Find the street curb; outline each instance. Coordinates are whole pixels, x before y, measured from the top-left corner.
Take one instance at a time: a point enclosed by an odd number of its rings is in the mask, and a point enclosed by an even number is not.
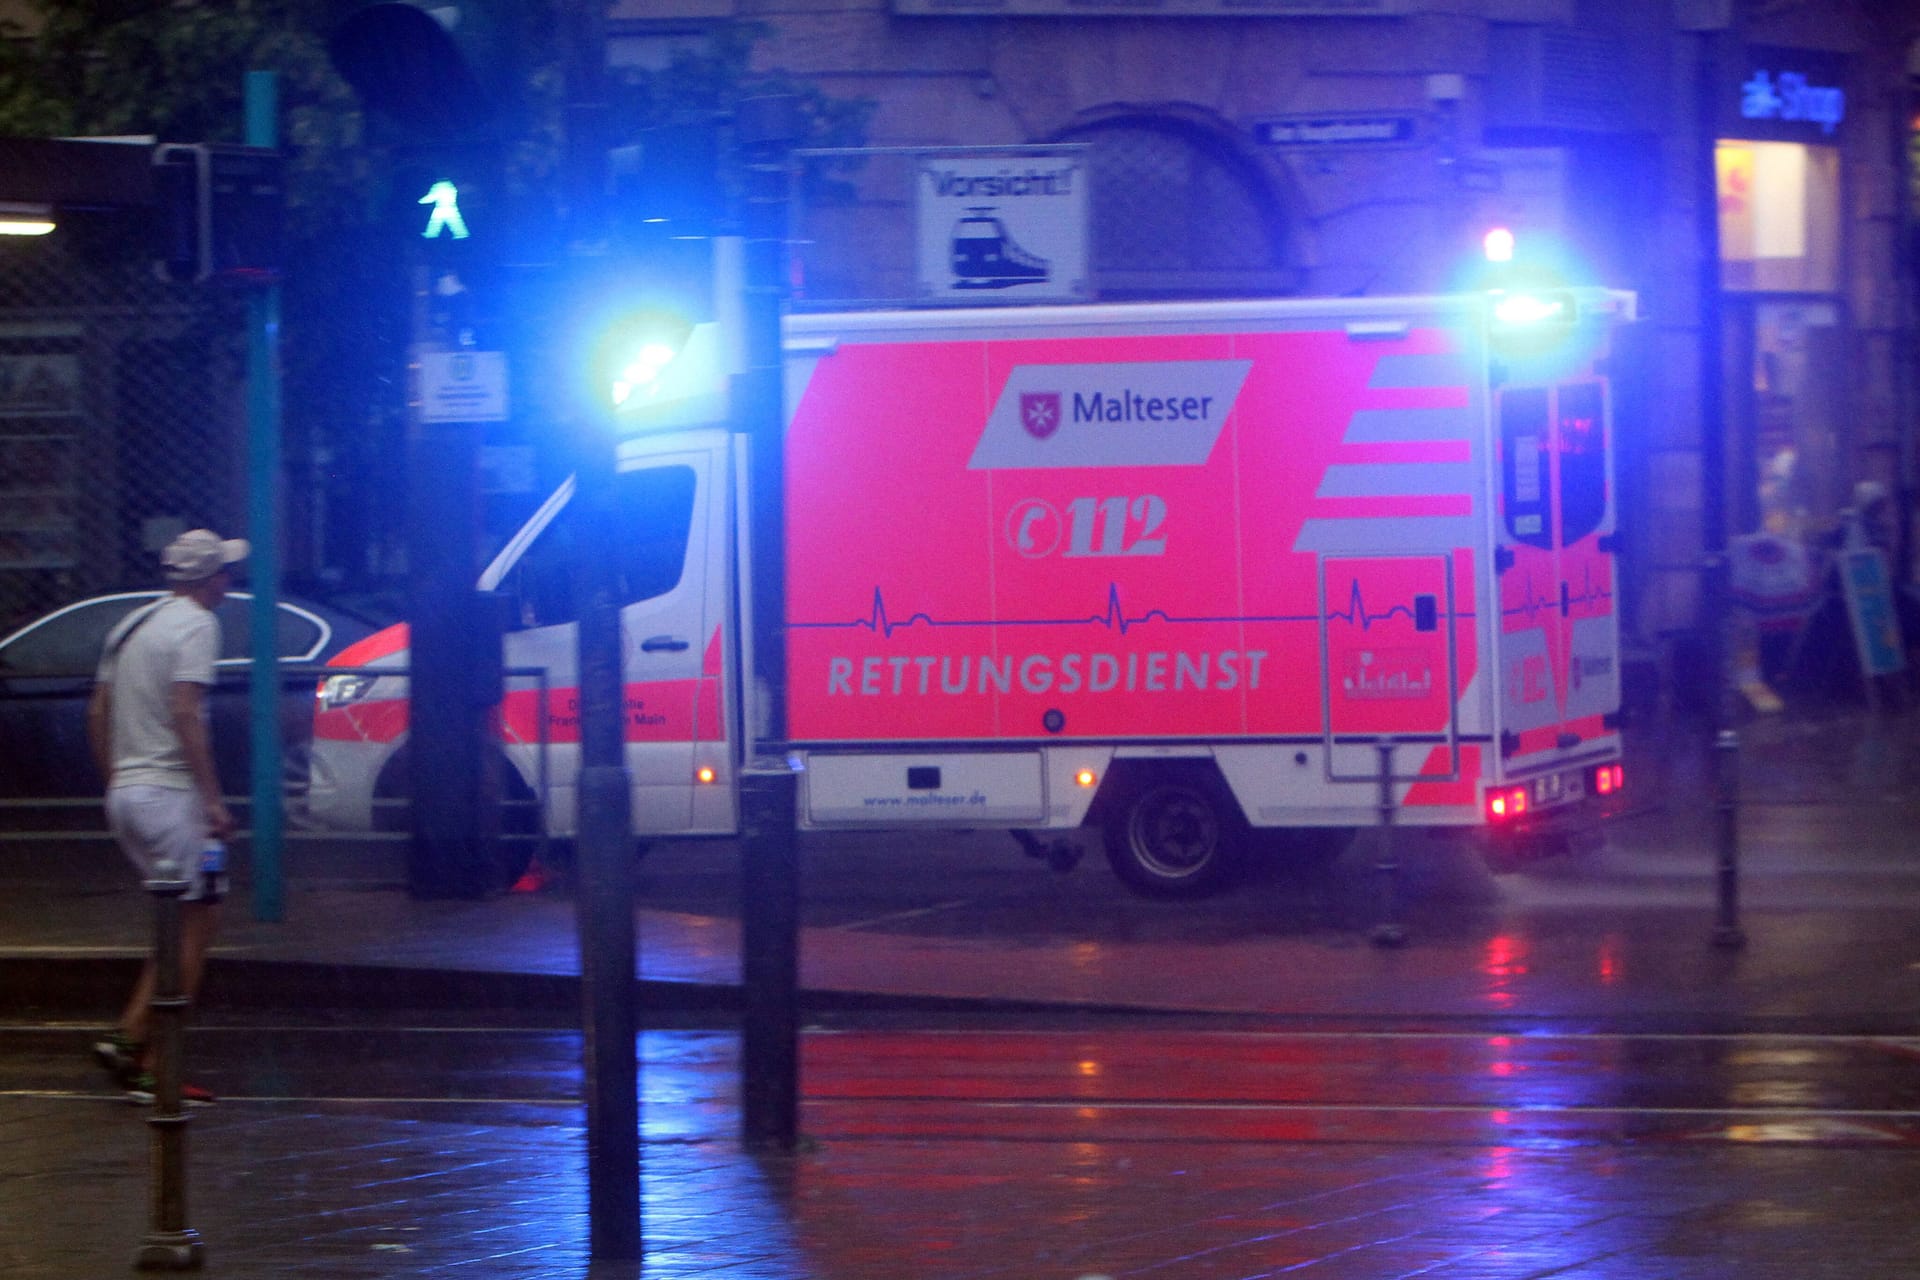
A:
[[[511,1015],[576,1026],[584,997],[579,976],[238,958],[216,956],[209,965],[198,1004],[204,1013],[299,1009]],[[124,1002],[144,960],[139,955],[69,957],[0,957],[0,1017],[93,1015],[110,1019]],[[1010,998],[802,989],[797,997],[802,1014],[1088,1014],[1154,1016],[1181,1012],[1123,1005],[1074,1003]],[[737,1021],[745,1003],[739,985],[637,979],[635,996],[642,1022]]]

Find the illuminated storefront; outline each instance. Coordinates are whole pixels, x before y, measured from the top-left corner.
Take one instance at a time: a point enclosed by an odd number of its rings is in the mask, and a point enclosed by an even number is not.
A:
[[[1852,500],[1853,485],[1868,471],[1868,441],[1855,438],[1848,403],[1850,322],[1843,293],[1844,157],[1839,141],[1847,120],[1843,58],[1800,50],[1747,46],[1728,92],[1715,153],[1727,376],[1729,513],[1735,532],[1765,531],[1796,537],[1816,536],[1830,527]]]

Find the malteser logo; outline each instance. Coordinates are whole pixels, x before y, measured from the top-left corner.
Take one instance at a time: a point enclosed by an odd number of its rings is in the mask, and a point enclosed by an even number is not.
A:
[[[1057,392],[1023,392],[1020,396],[1020,415],[1022,424],[1029,435],[1036,439],[1046,439],[1057,431],[1061,422],[1062,396]]]
[[[1102,364],[1020,364],[1012,368],[993,406],[969,464],[971,469],[1204,466],[1224,429],[1252,363],[1245,359],[1176,361],[1120,361]]]

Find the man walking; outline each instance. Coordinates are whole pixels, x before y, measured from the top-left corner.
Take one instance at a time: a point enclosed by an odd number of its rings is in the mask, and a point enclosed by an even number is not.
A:
[[[206,707],[207,688],[214,683],[220,633],[213,611],[232,584],[230,566],[248,555],[248,543],[200,529],[181,534],[164,549],[161,559],[172,593],[126,617],[106,638],[87,719],[89,742],[107,785],[106,808],[110,831],[143,878],[189,881],[181,900],[181,988],[190,1001],[197,993],[227,885],[223,861],[204,857],[212,843],[225,840],[234,830],[214,765]],[[155,1077],[147,1032],[158,965],[150,955],[115,1031],[94,1045],[94,1055],[136,1103],[152,1102]],[[214,1100],[206,1090],[183,1084],[182,1100],[203,1105]]]

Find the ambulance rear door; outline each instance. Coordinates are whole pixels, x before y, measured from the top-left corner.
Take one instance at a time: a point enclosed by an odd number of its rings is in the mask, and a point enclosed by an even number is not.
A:
[[[1577,360],[1511,363],[1494,391],[1493,407],[1498,465],[1496,552],[1500,736],[1499,753],[1505,778],[1560,776],[1569,766],[1611,757],[1617,749],[1620,692],[1614,558],[1616,519],[1611,398],[1601,326],[1588,324],[1595,332]]]

